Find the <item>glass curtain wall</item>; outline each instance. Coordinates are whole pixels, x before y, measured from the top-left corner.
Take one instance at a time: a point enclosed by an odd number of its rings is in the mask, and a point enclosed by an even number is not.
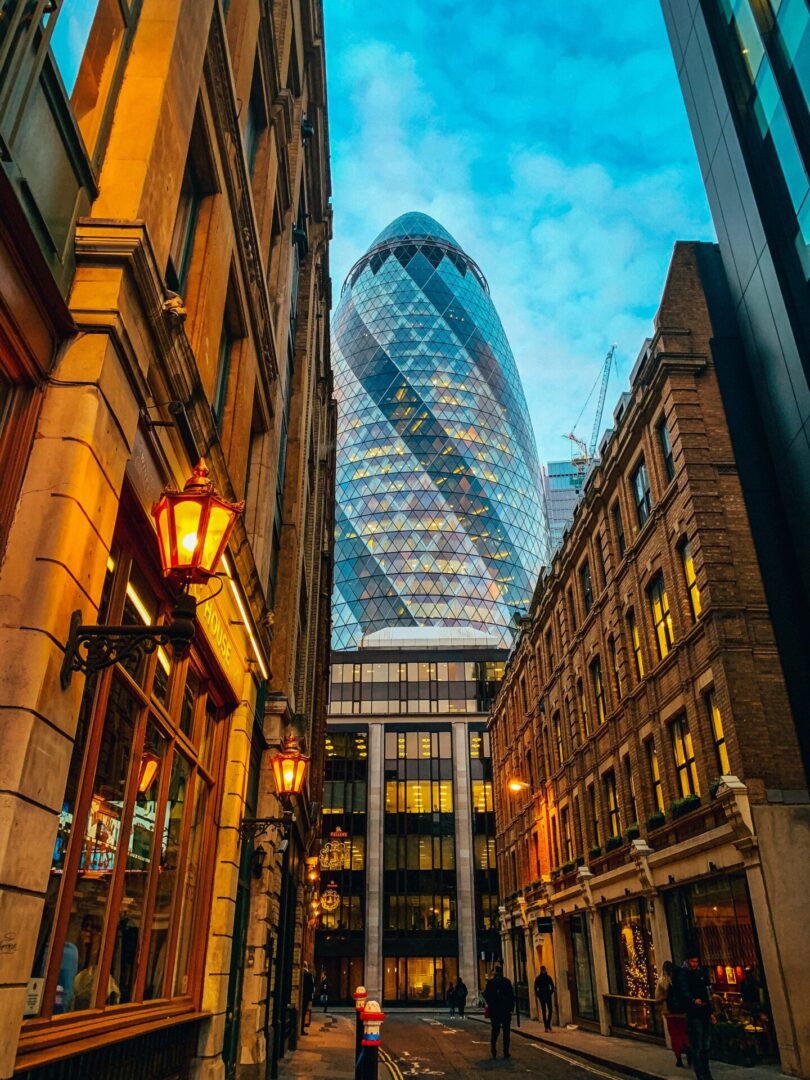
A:
[[[457,957],[455,835],[451,730],[387,730],[384,737],[385,800],[383,886],[383,918],[385,966],[385,998],[393,1001],[442,999],[450,966],[444,959]]]
[[[316,975],[325,974],[329,982],[331,1001],[350,1002],[353,989],[363,982],[363,963],[365,916],[368,755],[368,736],[366,730],[329,730],[326,736],[321,844],[319,858],[321,913],[316,936]]]
[[[503,660],[473,661],[432,659],[421,661],[367,661],[367,654],[357,660],[337,657],[332,665],[330,709],[333,714],[365,714],[486,713],[493,701],[503,674]]]

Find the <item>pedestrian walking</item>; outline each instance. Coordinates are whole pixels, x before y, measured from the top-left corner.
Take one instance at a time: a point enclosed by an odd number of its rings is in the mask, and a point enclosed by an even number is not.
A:
[[[708,975],[705,969],[701,965],[698,949],[693,949],[689,954],[684,964],[676,973],[676,981],[677,992],[682,999],[685,1013],[688,1050],[697,1080],[712,1080],[709,1064],[709,1052],[711,1037],[711,1027],[715,1020]]]
[[[675,968],[671,961],[665,961],[662,967],[662,973],[656,985],[655,1000],[660,1005],[669,1034],[676,1067],[684,1068],[682,1057],[688,1046],[685,1006],[676,978]]]
[[[302,1021],[301,1034],[307,1034],[307,1030],[311,1017],[311,1009],[314,993],[314,978],[310,970],[307,962],[303,962],[302,985]]]
[[[550,1032],[552,1028],[552,999],[555,992],[555,985],[545,966],[541,966],[540,972],[535,980],[534,990],[540,1009],[545,1031]]]
[[[484,994],[486,1007],[491,1025],[491,1051],[493,1059],[497,1057],[497,1041],[500,1033],[503,1032],[503,1058],[509,1059],[511,1017],[515,1003],[515,995],[511,981],[503,976],[503,967],[501,963],[496,963],[493,976],[488,982]]]
[[[454,984],[450,981],[446,994],[446,1000],[449,1007],[449,1016],[454,1018],[456,1009],[456,989]]]
[[[328,1008],[328,997],[329,989],[328,980],[324,972],[322,970],[319,988],[319,999],[320,1003],[323,1007],[323,1012],[327,1014]]]
[[[465,1013],[466,1001],[468,994],[468,988],[460,976],[456,983],[455,991],[456,1005],[460,1019],[465,1019]]]

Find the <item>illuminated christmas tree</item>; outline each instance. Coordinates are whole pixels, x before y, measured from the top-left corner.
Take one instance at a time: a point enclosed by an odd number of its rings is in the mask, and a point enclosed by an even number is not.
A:
[[[628,996],[641,998],[649,996],[649,980],[643,933],[640,926],[633,926],[630,937],[625,933],[626,958],[624,967],[625,983]]]

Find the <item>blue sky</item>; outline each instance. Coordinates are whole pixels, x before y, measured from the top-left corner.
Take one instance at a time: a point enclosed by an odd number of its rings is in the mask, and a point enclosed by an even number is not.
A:
[[[521,371],[542,461],[568,456],[570,444],[561,437],[575,422],[611,343],[618,343],[619,377],[611,380],[605,412],[607,420],[651,324],[674,240],[715,238],[658,0],[605,5],[604,0],[467,0],[325,0],[334,226],[332,263],[336,302],[346,272],[385,224],[406,210],[423,210],[439,220],[482,267]],[[578,432],[589,439],[596,395],[579,423]]]

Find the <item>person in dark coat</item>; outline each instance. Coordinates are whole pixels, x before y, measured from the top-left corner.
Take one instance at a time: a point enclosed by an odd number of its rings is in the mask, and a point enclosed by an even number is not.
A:
[[[545,1031],[552,1031],[552,998],[555,991],[555,985],[545,966],[541,966],[540,972],[534,982],[534,992],[539,1004]]]
[[[302,984],[302,1026],[301,1030],[302,1034],[306,1034],[314,992],[314,979],[306,961],[303,965]]]
[[[468,994],[468,988],[460,976],[456,982],[455,991],[456,1006],[460,1018],[465,1019],[465,1007]]]
[[[456,989],[455,985],[451,982],[448,987],[446,994],[446,1000],[449,1007],[449,1013],[450,1017],[455,1016],[456,1006],[457,1002]]]
[[[499,1034],[503,1031],[503,1057],[509,1060],[511,1017],[515,1003],[515,995],[511,981],[504,977],[502,964],[496,963],[493,976],[488,982],[484,992],[484,998],[488,1010],[491,1027],[491,1051],[493,1059],[497,1057],[497,1042]]]
[[[677,986],[679,995],[685,1009],[688,1045],[693,1067],[698,1080],[712,1080],[709,1065],[709,1052],[711,1036],[711,1029],[714,1019],[710,985],[706,969],[701,966],[698,950],[693,950],[682,967],[677,970]]]
[[[328,1010],[328,997],[329,987],[328,980],[324,971],[322,973],[319,990],[319,998],[320,1002],[323,1006],[323,1011],[325,1014]]]

